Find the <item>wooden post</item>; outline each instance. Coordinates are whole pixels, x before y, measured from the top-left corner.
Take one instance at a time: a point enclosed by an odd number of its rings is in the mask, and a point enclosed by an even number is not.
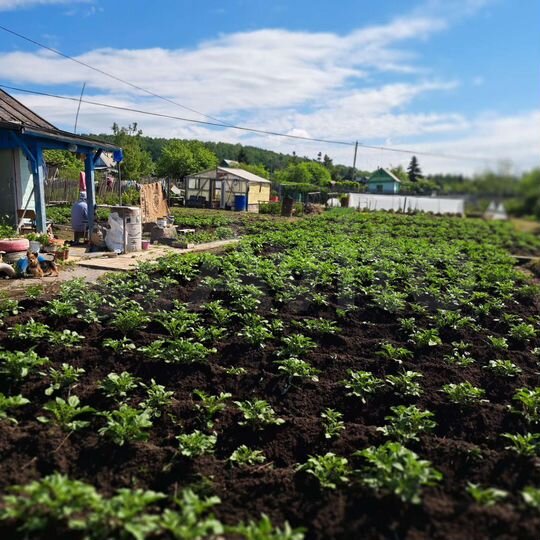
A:
[[[93,152],[86,153],[85,164],[85,172],[87,195],[88,219],[88,238],[90,238],[94,223],[95,207],[96,200],[95,193],[94,161]]]
[[[35,204],[36,224],[37,233],[45,233],[47,228],[46,223],[46,212],[44,186],[44,168],[42,148],[39,144],[36,144],[33,154],[36,160],[32,162]]]

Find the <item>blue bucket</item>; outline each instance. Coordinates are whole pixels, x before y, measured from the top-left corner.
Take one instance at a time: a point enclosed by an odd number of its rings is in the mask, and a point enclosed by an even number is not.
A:
[[[245,195],[235,195],[235,203],[234,207],[235,211],[246,211],[247,209],[247,196]]]

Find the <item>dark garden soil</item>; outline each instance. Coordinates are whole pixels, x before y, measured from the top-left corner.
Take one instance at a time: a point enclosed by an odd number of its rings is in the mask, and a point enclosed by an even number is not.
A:
[[[48,399],[44,394],[49,377],[31,377],[19,390],[32,403],[14,412],[19,425],[0,422],[0,491],[15,483],[25,483],[56,471],[92,484],[106,496],[121,487],[141,487],[173,495],[185,487],[196,485],[199,492],[218,495],[222,502],[215,509],[215,515],[227,524],[258,517],[264,511],[276,525],[288,520],[292,526],[307,527],[307,539],[511,540],[540,538],[540,515],[524,509],[519,492],[526,485],[540,485],[540,462],[534,458],[521,458],[507,450],[501,432],[526,432],[519,416],[509,410],[515,388],[539,386],[538,366],[530,350],[539,343],[530,343],[526,350],[513,342],[505,357],[516,363],[523,372],[512,379],[497,377],[482,368],[492,358],[484,336],[469,331],[450,332],[443,336],[444,345],[419,351],[413,361],[404,361],[404,368],[422,372],[423,395],[414,401],[396,397],[387,390],[373,396],[366,404],[346,395],[341,383],[350,368],[366,369],[381,377],[398,371],[398,365],[375,354],[384,340],[404,347],[406,339],[397,321],[383,311],[368,306],[360,296],[355,303],[360,308],[341,325],[339,335],[316,339],[320,346],[305,358],[321,371],[320,382],[289,386],[275,366],[275,345],[253,348],[234,340],[222,344],[205,365],[173,365],[145,360],[139,352],[116,354],[101,346],[105,337],[121,337],[113,330],[97,324],[86,325],[75,318],[54,323],[39,310],[44,300],[26,301],[22,315],[8,318],[0,329],[0,345],[13,351],[28,346],[7,338],[7,328],[32,317],[53,327],[73,329],[85,335],[84,349],[66,349],[39,342],[35,351],[50,358],[53,367],[67,361],[87,371],[74,391],[84,403],[101,411],[113,409],[115,402],[104,397],[97,384],[110,372],[129,371],[146,383],[153,379],[174,391],[174,403],[155,421],[148,441],[117,447],[96,433],[104,421],[97,416],[90,427],[67,436],[54,424],[43,424],[36,421]],[[295,471],[310,456],[331,451],[348,457],[356,450],[386,441],[376,427],[384,425],[391,405],[414,403],[435,413],[436,431],[407,446],[444,474],[439,486],[424,489],[421,505],[404,504],[393,496],[380,496],[356,482],[335,491],[322,491],[315,478]],[[240,414],[232,403],[217,418],[215,429],[218,435],[216,454],[192,461],[178,455],[177,434],[202,428],[192,390],[201,389],[209,393],[232,392],[235,400],[266,399],[286,422],[281,426],[256,431],[238,425]],[[442,384],[467,381],[485,389],[489,403],[467,408],[451,405],[440,391]],[[161,308],[171,307],[174,299],[190,302],[194,310],[211,294],[195,281],[185,287],[170,288],[160,300]],[[468,481],[505,489],[512,495],[493,507],[480,507],[465,493]],[[264,451],[268,464],[245,468],[231,467],[226,460],[241,443]],[[343,411],[346,428],[338,438],[329,442],[324,436],[320,414],[327,406]],[[459,369],[440,360],[451,351],[450,342],[461,340],[471,344],[471,355],[478,361],[472,366]],[[279,311],[287,328],[292,320],[310,316],[335,318],[335,305],[319,312],[299,301]],[[138,346],[146,345],[166,332],[156,323],[132,336]],[[538,313],[538,306],[515,305],[514,312],[523,315]],[[229,366],[245,367],[247,375],[233,377],[224,371]],[[0,529],[0,538],[16,538],[16,533],[5,524]],[[136,406],[145,394],[140,388],[129,403]],[[499,336],[496,322],[490,332]],[[354,466],[360,466],[359,458],[351,458]]]

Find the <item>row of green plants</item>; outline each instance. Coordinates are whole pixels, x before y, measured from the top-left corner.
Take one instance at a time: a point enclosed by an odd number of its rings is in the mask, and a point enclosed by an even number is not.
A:
[[[47,533],[58,534],[63,531],[80,533],[80,537],[89,540],[106,540],[113,538],[144,540],[150,538],[173,538],[179,540],[199,540],[222,537],[226,534],[247,540],[303,540],[304,534],[303,529],[293,528],[286,522],[282,527],[274,526],[268,516],[263,514],[259,519],[227,526],[216,518],[212,509],[221,502],[218,497],[199,495],[191,489],[187,488],[173,498],[169,507],[163,510],[163,503],[167,498],[165,494],[149,490],[121,488],[111,497],[104,497],[90,484],[56,473],[26,484],[11,487],[9,494],[3,496],[0,511],[0,521],[12,523],[23,537],[38,538]]]
[[[38,318],[4,325],[10,350],[0,351],[0,414],[6,422],[20,420],[19,412],[32,405],[22,386],[27,379],[40,377],[44,384],[45,403],[37,409],[38,420],[70,432],[93,428],[113,444],[124,445],[147,440],[155,423],[169,420],[168,412],[176,397],[174,389],[126,371],[111,372],[100,380],[98,390],[111,407],[97,411],[79,398],[78,388],[85,384],[87,366],[49,360],[57,350],[72,350],[84,343],[84,336],[61,327],[70,318],[114,332],[99,345],[107,359],[134,359],[136,364],[210,365],[237,379],[258,370],[260,379],[278,377],[282,394],[326,382],[329,374],[317,356],[324,352],[324,345],[353,324],[373,328],[372,314],[394,324],[394,340],[381,341],[367,369],[350,368],[345,377],[333,379],[337,398],[342,394],[362,412],[377,395],[390,392],[394,403],[374,431],[383,442],[342,457],[333,451],[336,439],[346,436],[350,419],[331,402],[316,419],[329,452],[307,456],[296,468],[296,474],[315,477],[323,490],[359,484],[382,495],[393,494],[405,502],[419,504],[424,487],[445,485],[437,466],[422,458],[422,441],[443,429],[433,408],[421,401],[427,382],[422,370],[425,356],[436,354],[442,368],[449,369],[453,376],[437,390],[442,402],[454,408],[458,417],[489,406],[490,391],[468,381],[470,373],[502,381],[510,387],[509,400],[494,399],[505,406],[515,429],[499,434],[496,441],[486,441],[490,448],[533,460],[539,454],[540,391],[521,375],[526,364],[538,362],[538,316],[515,307],[538,300],[538,288],[517,270],[505,249],[538,250],[538,240],[516,234],[505,225],[444,218],[368,215],[354,212],[335,211],[295,222],[256,220],[245,223],[249,234],[235,250],[223,256],[208,254],[166,257],[140,266],[136,273],[109,276],[96,288],[76,279],[61,285],[58,296],[44,303]],[[194,429],[178,429],[175,442],[178,460],[215,454],[228,430],[220,421],[225,412],[234,414],[234,422],[257,436],[267,430],[288,429],[289,413],[257,395],[245,396],[199,389],[193,393]],[[222,457],[232,467],[260,467],[269,464],[264,449],[241,443]],[[487,505],[502,501],[509,495],[492,486],[470,483],[465,488],[471,500]],[[237,364],[220,364],[222,346],[232,344],[265,358],[264,367],[239,359]],[[22,304],[6,298],[0,305],[3,318],[24,314]],[[528,484],[518,494],[524,504],[533,508],[540,498],[536,487]],[[196,302],[174,300],[170,294],[179,287],[196,287]],[[489,360],[477,360],[479,347],[489,351]],[[94,510],[82,511],[86,520]],[[146,339],[150,328],[154,341]]]

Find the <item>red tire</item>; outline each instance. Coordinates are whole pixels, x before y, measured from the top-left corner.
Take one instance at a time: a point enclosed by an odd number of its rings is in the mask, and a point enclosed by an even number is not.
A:
[[[7,253],[25,251],[29,250],[29,240],[25,238],[18,238],[14,239],[4,239],[0,240],[0,251],[3,251]]]

